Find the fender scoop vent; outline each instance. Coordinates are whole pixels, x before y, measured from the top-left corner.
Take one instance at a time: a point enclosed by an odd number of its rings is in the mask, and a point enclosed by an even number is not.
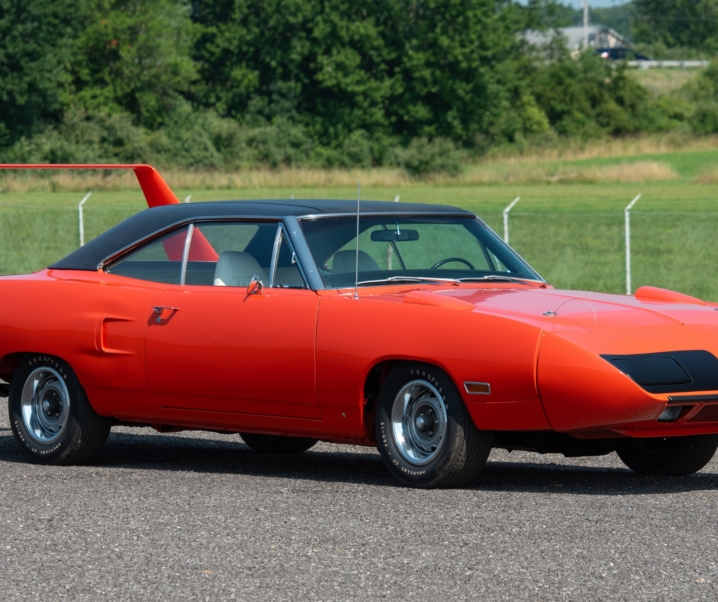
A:
[[[431,306],[464,311],[468,311],[472,310],[476,307],[472,304],[457,298],[424,291],[414,291],[405,295],[403,303]]]
[[[636,289],[635,297],[638,301],[645,302],[651,302],[676,303],[702,305],[706,305],[706,302],[700,299],[671,290],[648,286],[644,286]]]

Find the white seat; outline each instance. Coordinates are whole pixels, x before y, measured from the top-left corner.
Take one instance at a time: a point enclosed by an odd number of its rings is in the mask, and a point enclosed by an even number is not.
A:
[[[332,271],[334,274],[345,273],[354,273],[356,270],[356,251],[347,251],[338,251],[334,256],[332,264]],[[367,253],[363,251],[359,251],[358,255],[359,261],[359,272],[376,271],[380,271],[381,269],[374,259]]]
[[[215,286],[233,286],[244,287],[248,286],[255,274],[258,274],[260,279],[265,286],[269,285],[269,280],[264,269],[258,263],[254,257],[248,253],[235,251],[225,251],[220,256],[215,270],[214,283]]]

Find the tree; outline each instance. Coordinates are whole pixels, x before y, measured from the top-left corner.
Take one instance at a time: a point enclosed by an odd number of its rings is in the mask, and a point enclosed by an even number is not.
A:
[[[416,136],[447,137],[464,144],[485,128],[505,105],[499,66],[518,54],[511,4],[493,0],[240,0],[195,0],[192,17],[203,27],[195,51],[203,82],[196,97],[199,103],[248,123],[288,119],[304,124],[323,142],[340,143],[356,130],[410,139]]]
[[[369,0],[359,3],[349,0],[218,0],[213,2],[195,1],[193,17],[203,27],[194,52],[203,79],[195,97],[201,104],[215,108],[220,113],[254,125],[283,119],[307,125],[323,141],[342,139],[355,130],[378,131],[388,127],[385,109],[393,90],[392,76],[387,69],[388,52],[385,27],[387,2],[383,0]]]
[[[401,84],[389,108],[399,134],[409,139],[416,136],[447,137],[462,143],[469,143],[477,134],[488,131],[494,122],[501,120],[503,111],[509,110],[514,62],[520,55],[512,6],[491,0],[405,0],[396,2],[400,10],[397,16],[397,56],[401,58],[398,67]]]
[[[648,43],[663,42],[668,48],[677,47],[694,48],[710,52],[718,51],[718,0],[634,0],[635,10],[634,34],[637,41]]]
[[[188,94],[196,78],[196,68],[190,56],[193,41],[193,27],[187,6],[175,0],[92,0],[92,13],[86,17],[83,28],[73,42],[73,54],[70,67],[72,86],[65,99],[68,106],[78,107],[93,115],[99,112],[132,114],[138,123],[153,128],[161,124],[183,94]]]
[[[70,83],[65,67],[70,55],[72,39],[77,30],[77,18],[86,12],[85,0],[0,0],[0,146],[10,144],[23,135],[29,135],[46,123],[57,119],[63,108],[63,95]]]

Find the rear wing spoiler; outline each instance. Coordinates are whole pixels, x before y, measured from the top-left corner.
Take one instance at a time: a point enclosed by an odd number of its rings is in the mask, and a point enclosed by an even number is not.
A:
[[[0,164],[0,169],[28,170],[32,169],[47,170],[80,169],[103,170],[126,170],[130,169],[134,171],[145,197],[148,207],[154,207],[163,205],[178,204],[179,201],[170,188],[154,167],[144,164]]]

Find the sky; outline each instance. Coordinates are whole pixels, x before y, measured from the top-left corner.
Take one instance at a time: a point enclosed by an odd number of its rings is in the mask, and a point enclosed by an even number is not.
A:
[[[589,7],[603,8],[622,5],[627,3],[627,0],[589,0]],[[575,8],[582,8],[581,0],[559,0],[560,3]],[[527,4],[526,0],[516,0],[522,4]]]
[[[589,8],[594,7],[600,7],[602,8],[616,6],[626,3],[625,0],[589,0]],[[582,8],[581,0],[561,0],[561,3],[570,6],[574,8]]]

